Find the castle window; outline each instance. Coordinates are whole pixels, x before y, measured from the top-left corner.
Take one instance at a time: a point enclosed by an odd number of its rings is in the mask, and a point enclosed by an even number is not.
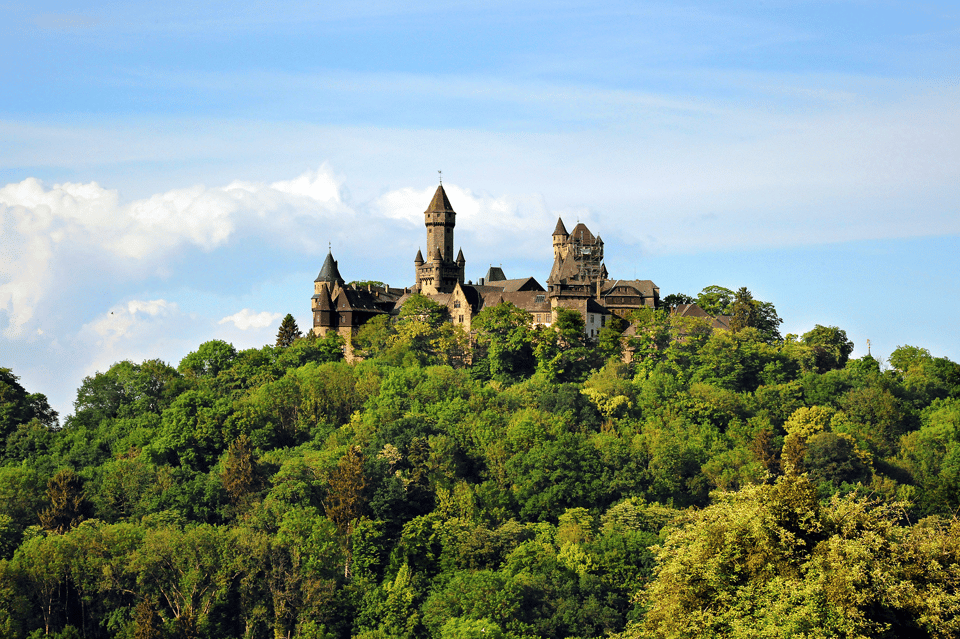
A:
[[[455,300],[454,303],[454,308],[460,309],[459,308],[461,307],[461,303],[460,300]],[[462,319],[461,320],[462,322]]]
[[[535,303],[544,303],[545,301],[545,295],[541,294],[537,294],[535,298]]]
[[[463,324],[462,323],[464,322],[464,317],[463,315],[459,315],[459,323]]]

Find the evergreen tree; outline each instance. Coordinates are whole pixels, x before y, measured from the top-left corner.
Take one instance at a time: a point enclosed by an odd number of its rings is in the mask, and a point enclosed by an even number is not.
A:
[[[288,347],[297,339],[301,338],[302,334],[295,320],[292,315],[288,313],[283,319],[278,332],[276,343],[276,347]]]

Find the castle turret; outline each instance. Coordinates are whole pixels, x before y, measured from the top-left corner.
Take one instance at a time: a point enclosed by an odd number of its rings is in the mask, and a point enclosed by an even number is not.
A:
[[[337,261],[332,257],[332,252],[329,252],[314,283],[314,294],[311,299],[311,304],[313,315],[313,330],[315,334],[321,335],[331,328],[336,329],[337,323],[332,300],[343,286],[344,281],[339,271]]]
[[[568,241],[569,235],[565,228],[561,218],[558,217],[558,221],[555,229],[553,233],[553,246],[555,259],[564,259],[567,253],[566,249]]]
[[[427,244],[428,254],[432,255],[435,248],[439,250],[443,261],[454,262],[452,249],[456,214],[451,205],[442,185],[439,185],[427,209],[424,213],[427,230]]]
[[[343,286],[344,281],[339,272],[337,262],[332,256],[332,252],[328,252],[319,274],[314,283],[326,282],[324,283],[338,283]]]
[[[464,281],[465,267],[465,258],[461,249],[459,249],[456,261],[458,267],[459,273],[458,280],[461,285]]]
[[[416,286],[423,294],[449,293],[453,291],[458,281],[463,283],[465,260],[461,251],[455,260],[453,254],[455,219],[456,215],[441,183],[437,189],[424,215],[427,232],[426,254],[429,261],[423,261],[422,255],[418,252],[419,263],[415,259],[416,279]]]

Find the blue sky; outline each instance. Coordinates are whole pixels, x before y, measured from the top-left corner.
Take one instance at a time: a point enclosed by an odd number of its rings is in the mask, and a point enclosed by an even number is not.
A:
[[[512,276],[547,277],[551,261],[550,234],[557,218],[585,222],[604,238],[611,276],[652,279],[663,291],[695,293],[707,285],[744,286],[778,307],[786,332],[802,333],[819,323],[844,327],[863,355],[867,338],[881,358],[903,343],[924,346],[937,355],[960,359],[956,322],[960,314],[960,9],[952,2],[656,2],[232,3],[38,3],[0,5],[2,101],[0,105],[0,361],[67,415],[81,379],[122,359],[160,358],[173,364],[203,341],[219,337],[244,348],[273,341],[281,315],[291,312],[307,327],[312,281],[330,244],[345,277],[411,284],[413,257],[426,236],[421,222],[440,168],[458,217],[457,236],[473,280],[495,263]]]

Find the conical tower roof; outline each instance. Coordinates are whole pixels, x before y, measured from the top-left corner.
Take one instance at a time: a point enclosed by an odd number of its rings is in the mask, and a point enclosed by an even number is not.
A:
[[[562,221],[562,218],[558,217],[558,221],[555,229],[553,233],[553,237],[554,236],[560,235],[565,237],[569,235]]]
[[[460,249],[459,249],[456,261],[459,264],[463,264],[465,263],[465,259],[463,254],[462,249]]]
[[[416,256],[415,259],[415,264],[423,264],[424,260],[420,249],[419,248]]]
[[[439,185],[425,213],[438,212],[454,212],[454,211],[444,190],[442,185]]]
[[[344,281],[338,270],[337,262],[332,256],[332,252],[329,252],[323,264],[319,274],[315,281],[316,282],[336,282],[343,285]]]

